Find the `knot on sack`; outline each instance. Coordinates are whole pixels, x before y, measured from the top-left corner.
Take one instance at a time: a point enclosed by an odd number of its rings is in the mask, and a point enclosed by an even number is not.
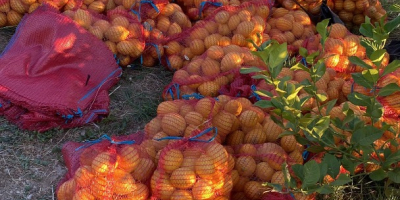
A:
[[[82,117],[83,115],[83,114],[80,108],[77,108],[77,109],[76,113],[74,110],[73,113],[75,114],[62,115],[62,118],[65,119],[65,124],[66,124],[71,121],[74,117]]]
[[[112,138],[105,134],[98,138],[100,139],[84,142],[86,143],[74,150],[77,151],[83,148],[86,148],[98,143],[103,142],[101,141],[106,140],[110,141],[111,144],[122,145],[122,144],[131,145],[135,143],[135,141],[133,140],[118,141],[114,141]]]
[[[212,141],[216,138],[217,134],[218,134],[217,127],[211,127],[204,130],[198,134],[192,137],[188,138],[181,137],[175,136],[169,136],[157,139],[154,139],[158,141],[169,140],[176,140],[187,139],[189,141],[203,142],[208,143]],[[198,139],[200,137],[212,131],[213,130],[214,130],[214,134],[210,139],[206,140]]]
[[[256,87],[254,84],[252,85],[251,86],[251,90],[252,92],[250,96],[248,97],[250,98],[255,97],[257,101],[261,100],[260,96],[256,93],[257,88]]]
[[[174,88],[177,94],[177,100],[178,98],[179,100],[180,96],[179,84],[175,83],[169,87],[167,91],[167,94],[168,92],[171,96],[172,100],[176,100],[175,99],[173,92],[173,90]]]
[[[220,2],[216,2],[205,1],[201,2],[199,10],[199,18],[202,18],[202,13],[204,8],[206,4],[209,4],[217,7],[221,7],[223,4]]]
[[[114,54],[114,59],[115,59],[117,64],[119,65],[120,61],[120,59],[116,56],[118,55]]]
[[[182,99],[188,100],[192,97],[196,99],[201,99],[205,97],[199,93],[193,93],[191,94],[182,95]]]
[[[131,6],[130,11],[134,13],[138,18],[139,22],[141,19],[141,15],[140,17],[141,9],[142,4],[147,3],[151,5],[155,10],[157,13],[161,13],[160,12],[158,8],[153,2],[153,1],[146,0],[142,0],[141,2],[140,0],[139,7],[138,11],[136,11],[132,8],[135,6],[135,3]]]

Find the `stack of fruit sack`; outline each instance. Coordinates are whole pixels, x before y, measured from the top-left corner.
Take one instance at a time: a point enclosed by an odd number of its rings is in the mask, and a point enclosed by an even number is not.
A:
[[[347,28],[352,29],[353,27],[358,28],[365,21],[365,17],[368,16],[371,20],[372,23],[379,21],[386,13],[381,4],[378,0],[328,0],[326,4],[330,9],[336,13],[345,24]],[[303,9],[307,11],[313,15],[320,15],[321,11],[322,0],[306,1],[308,0],[278,0],[278,2],[284,7],[290,10],[298,10]]]

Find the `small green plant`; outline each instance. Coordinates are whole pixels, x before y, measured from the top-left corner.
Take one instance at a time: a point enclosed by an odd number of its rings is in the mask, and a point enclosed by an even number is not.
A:
[[[377,98],[392,95],[395,91],[400,91],[400,87],[394,83],[389,84],[382,88],[378,88],[378,82],[386,75],[394,71],[400,67],[400,61],[396,60],[383,67],[382,62],[386,53],[384,47],[391,32],[400,25],[400,16],[386,23],[382,18],[379,23],[371,24],[369,19],[360,27],[360,31],[365,37],[361,38],[361,43],[366,49],[367,56],[375,66],[369,65],[357,57],[348,57],[351,62],[364,68],[363,72],[351,74],[355,83],[364,87],[371,91],[369,96],[354,91],[346,97],[350,101],[343,105],[341,110],[346,118],[342,119],[330,117],[330,113],[337,103],[336,99],[327,102],[327,95],[317,92],[316,83],[324,76],[326,69],[324,62],[324,48],[319,52],[310,53],[302,47],[299,51],[300,55],[305,59],[305,63],[298,63],[292,66],[291,70],[302,70],[309,73],[311,80],[307,79],[297,84],[290,82],[290,77],[277,78],[288,58],[287,43],[279,44],[275,41],[268,41],[257,47],[258,51],[253,53],[267,64],[268,69],[263,71],[256,67],[244,68],[240,72],[245,74],[259,72],[252,78],[265,80],[268,84],[273,85],[278,95],[274,96],[271,92],[260,90],[256,92],[261,96],[266,97],[270,100],[259,100],[255,105],[265,109],[270,109],[270,117],[285,130],[280,136],[294,135],[299,143],[307,146],[307,151],[314,153],[319,153],[323,155],[321,162],[312,160],[302,165],[296,164],[289,166],[284,163],[283,170],[285,177],[285,186],[267,183],[276,190],[289,193],[298,192],[309,194],[316,192],[320,194],[329,194],[335,192],[335,187],[344,186],[349,183],[356,177],[367,176],[374,181],[385,181],[385,191],[394,191],[390,186],[393,183],[400,183],[400,169],[397,165],[400,161],[400,151],[392,151],[387,148],[374,146],[374,142],[380,139],[386,130],[392,132],[396,137],[385,142],[397,148],[399,145],[396,139],[398,131],[381,120],[383,115],[383,107]],[[317,30],[321,37],[322,47],[329,35],[328,19],[317,24]],[[302,106],[313,97],[316,103],[316,109],[305,111]],[[354,106],[360,106],[366,109],[362,114],[353,110]],[[309,95],[300,99],[298,94],[302,89]],[[327,175],[333,178],[334,182],[328,182],[324,180]],[[364,166],[363,171],[356,173],[359,166]],[[343,142],[335,144],[335,138],[339,138]],[[348,173],[341,173],[341,165]],[[367,170],[367,166],[373,166],[373,170]],[[301,181],[301,186],[297,188],[297,181]]]

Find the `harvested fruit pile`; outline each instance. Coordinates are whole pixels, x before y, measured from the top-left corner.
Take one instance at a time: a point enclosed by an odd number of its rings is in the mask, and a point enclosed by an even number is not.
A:
[[[327,96],[326,101],[338,99],[331,112],[331,118],[345,119],[342,111],[345,101],[365,123],[372,123],[364,116],[365,110],[348,102],[347,95],[353,90],[369,96],[369,91],[354,83],[349,73],[360,71],[361,67],[350,63],[349,56],[356,56],[373,67],[373,63],[366,56],[366,49],[361,46],[360,37],[349,32],[345,26],[360,25],[365,15],[377,20],[385,13],[378,1],[358,0],[328,1],[328,5],[345,21],[346,25],[334,24],[328,27],[330,33],[323,49],[320,43],[321,36],[317,34],[315,26],[307,13],[301,10],[299,5],[315,15],[323,1],[298,1],[298,5],[286,0],[278,1],[283,7],[268,1],[213,0],[174,1],[174,3],[164,0],[145,1],[133,0],[90,0],[50,1],[0,0],[0,26],[16,25],[25,13],[30,13],[41,3],[55,7],[106,45],[114,55],[120,66],[128,66],[138,59],[143,66],[151,67],[161,64],[167,69],[175,72],[172,82],[166,86],[162,96],[166,100],[157,107],[157,116],[146,125],[143,133],[132,134],[126,138],[115,138],[103,137],[98,140],[85,143],[67,143],[62,150],[69,172],[57,188],[57,199],[211,199],[270,199],[271,188],[262,184],[267,182],[284,186],[284,174],[282,164],[287,163],[289,167],[295,164],[303,164],[309,160],[303,157],[306,148],[292,135],[279,136],[285,131],[272,120],[270,110],[253,106],[254,101],[268,98],[257,95],[255,91],[261,89],[276,95],[277,91],[265,82],[250,78],[257,73],[241,74],[240,69],[244,67],[256,67],[263,70],[267,69],[265,62],[251,53],[262,43],[271,39],[287,44],[289,54],[300,62],[299,50],[302,46],[310,53],[324,49],[321,58],[325,58],[326,71],[316,85],[317,93]],[[398,92],[378,100],[385,106],[385,116],[377,127],[383,122],[394,125],[400,109],[394,102],[399,96]],[[283,68],[278,78],[287,77],[292,84],[311,78],[308,72]],[[393,133],[387,131],[375,146],[387,145],[392,152],[398,150],[386,141],[395,137]],[[382,87],[390,83],[399,83],[398,70],[389,74],[379,83]],[[314,114],[317,106],[314,98],[309,98],[303,106],[302,112]],[[351,138],[351,133],[343,131],[343,137],[334,137],[335,144],[343,143]],[[296,194],[286,194],[287,198],[302,199],[314,199],[315,195]],[[301,98],[307,97],[308,93],[303,90],[297,95]],[[382,65],[388,65],[389,56],[385,55]],[[369,172],[376,166],[364,166]],[[337,177],[326,177],[326,180],[333,180]]]

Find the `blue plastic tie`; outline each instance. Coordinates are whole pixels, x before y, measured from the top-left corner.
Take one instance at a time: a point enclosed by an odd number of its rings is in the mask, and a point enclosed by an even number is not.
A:
[[[354,91],[354,86],[355,82],[354,81],[351,85],[351,93],[355,92]]]
[[[2,105],[0,102],[0,107],[1,109]]]
[[[217,134],[218,134],[217,127],[210,127],[199,133],[198,135],[188,138],[189,141],[193,141],[202,142],[208,143],[212,141],[216,138]],[[179,140],[184,139],[184,137],[172,136],[168,136],[162,138],[156,139],[154,139],[158,141],[167,140]],[[198,138],[212,131],[213,130],[215,130],[214,136],[207,140],[197,139]]]
[[[153,29],[153,28],[150,23],[146,22],[144,22],[143,25],[144,28],[150,31],[154,30]]]
[[[301,61],[304,66],[307,67],[307,63],[305,58],[303,56],[301,60]]]
[[[153,43],[146,43],[146,45],[150,45],[154,47],[156,50],[157,55],[159,60],[160,63],[161,61],[161,53],[159,48],[158,45],[157,45]]]
[[[257,101],[261,100],[260,96],[256,93],[256,86],[255,85],[251,85],[252,94],[248,97],[250,98],[255,97]]]
[[[174,87],[177,93],[177,99],[181,98],[180,97],[180,95],[179,84],[175,83],[169,87],[167,91],[171,96],[172,100],[175,100],[173,92],[172,88],[173,90],[173,86]]]
[[[290,193],[290,196],[294,199],[296,199],[293,193]]]
[[[119,142],[112,140],[112,138],[105,134],[100,137],[100,138],[96,140],[90,141],[85,142],[85,144],[75,149],[75,151],[77,151],[83,148],[86,148],[98,143],[102,142],[104,140],[109,140],[111,144],[121,145],[124,144],[131,145],[135,143],[135,141],[133,140],[119,141]]]
[[[137,11],[133,10],[133,8],[135,4],[132,5],[130,9],[131,13],[132,12],[137,16],[139,21],[141,21],[141,8],[142,4],[147,3],[148,3],[155,9],[157,13],[161,13],[160,12],[158,8],[153,2],[154,1],[144,0],[142,1],[140,1],[139,6],[139,10]]]
[[[174,71],[174,70],[171,65],[169,60],[168,57],[165,57],[167,64],[168,69],[172,71]]]
[[[302,154],[303,160],[306,160],[308,157],[309,156],[309,152],[306,150],[304,150]],[[310,146],[308,145],[305,147],[307,148]]]
[[[115,59],[117,64],[119,65],[120,61],[120,59],[116,56],[118,55],[114,54],[114,59]]]
[[[223,4],[219,2],[213,2],[207,1],[203,1],[202,3],[201,1],[199,12],[199,18],[202,18],[202,13],[204,8],[206,4],[210,4],[217,7],[221,7]]]
[[[236,95],[236,97],[240,97],[241,93],[240,90]]]
[[[74,115],[77,116],[82,117],[83,115],[83,114],[80,108],[79,107],[75,113],[74,111]]]
[[[182,95],[182,99],[188,100],[192,97],[196,99],[201,99],[205,97],[199,93],[193,93],[191,94]]]

